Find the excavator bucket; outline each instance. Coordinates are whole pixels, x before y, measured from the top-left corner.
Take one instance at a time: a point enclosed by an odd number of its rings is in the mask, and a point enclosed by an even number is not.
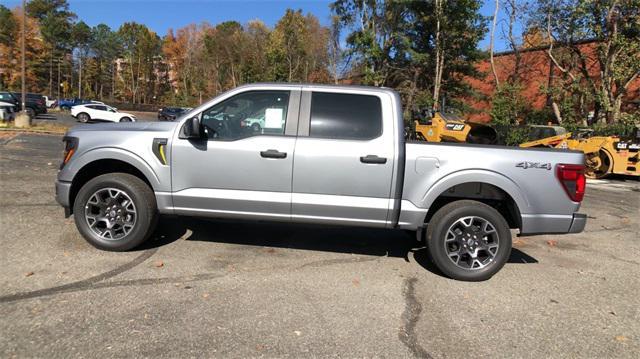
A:
[[[482,144],[496,144],[498,139],[497,133],[495,129],[485,124],[476,123],[470,122],[466,122],[466,125],[470,127],[467,137],[466,141],[467,143]]]

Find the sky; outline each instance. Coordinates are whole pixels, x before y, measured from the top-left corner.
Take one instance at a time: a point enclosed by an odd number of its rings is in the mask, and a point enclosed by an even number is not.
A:
[[[235,20],[243,24],[254,19],[259,19],[272,27],[284,13],[287,8],[302,9],[303,13],[312,13],[325,25],[329,24],[330,14],[329,4],[333,1],[323,0],[171,0],[69,0],[70,9],[77,14],[79,19],[91,26],[104,23],[116,30],[124,22],[133,21],[144,24],[161,36],[165,35],[169,28],[177,29],[192,23],[199,23],[205,21],[214,24],[229,20]],[[494,0],[485,0],[480,12],[484,15],[493,16]],[[20,5],[21,0],[0,0],[0,3],[10,8]],[[496,40],[496,51],[502,51],[507,49],[506,42],[498,36]],[[486,38],[480,42],[479,47],[488,50],[489,42],[488,33]],[[504,13],[499,19],[505,18]]]

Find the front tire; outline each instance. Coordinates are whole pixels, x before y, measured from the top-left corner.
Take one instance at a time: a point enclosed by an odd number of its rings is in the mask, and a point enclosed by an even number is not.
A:
[[[430,254],[436,266],[447,276],[456,280],[471,281],[481,281],[489,279],[501,269],[507,261],[510,255],[512,243],[511,234],[508,224],[501,214],[492,207],[480,202],[469,200],[460,200],[445,205],[434,214],[427,227],[427,246]]]
[[[132,122],[131,118],[127,117],[122,117],[124,118],[121,118],[119,122]]]
[[[148,185],[138,177],[124,173],[109,173],[95,178],[87,182],[79,191],[74,203],[74,217],[77,228],[84,238],[92,245],[97,248],[109,251],[127,251],[139,245],[147,239],[153,231],[157,217],[157,207],[154,193]]]

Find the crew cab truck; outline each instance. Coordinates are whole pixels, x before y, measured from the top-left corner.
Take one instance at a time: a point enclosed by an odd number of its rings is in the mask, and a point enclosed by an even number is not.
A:
[[[252,84],[231,90],[190,111],[174,122],[128,123],[74,127],[64,136],[65,154],[56,183],[57,200],[75,220],[78,230],[90,244],[103,250],[122,251],[138,246],[151,235],[159,214],[347,225],[410,230],[425,238],[433,261],[444,274],[459,280],[485,280],[495,274],[509,258],[512,238],[510,229],[518,229],[521,235],[582,232],[587,216],[578,212],[585,189],[584,156],[581,152],[549,149],[526,149],[464,144],[405,142],[400,96],[389,88],[279,84]],[[259,130],[245,123],[244,119],[257,114],[264,117],[264,125]]]

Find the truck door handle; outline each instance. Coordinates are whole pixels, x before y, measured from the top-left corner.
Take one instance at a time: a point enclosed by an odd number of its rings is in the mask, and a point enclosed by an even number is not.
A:
[[[375,155],[369,155],[365,156],[361,156],[359,160],[363,163],[380,164],[385,164],[387,160],[387,159],[383,157],[379,157]]]
[[[261,157],[266,158],[270,158],[283,159],[287,157],[287,153],[285,152],[281,152],[277,150],[273,149],[268,149],[270,150],[262,151],[260,153]]]

